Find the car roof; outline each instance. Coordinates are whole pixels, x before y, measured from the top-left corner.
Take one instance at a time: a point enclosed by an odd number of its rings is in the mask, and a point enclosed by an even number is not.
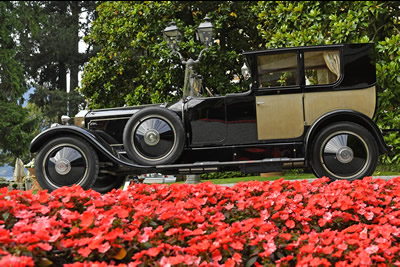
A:
[[[304,46],[290,47],[278,48],[268,49],[253,51],[247,51],[242,54],[245,55],[251,55],[268,53],[281,52],[295,50],[301,49],[303,50],[312,49],[331,48],[337,48],[342,47],[347,45],[349,44],[330,44],[326,45],[320,45]],[[364,43],[362,44],[350,44],[353,45],[372,45],[369,43]]]

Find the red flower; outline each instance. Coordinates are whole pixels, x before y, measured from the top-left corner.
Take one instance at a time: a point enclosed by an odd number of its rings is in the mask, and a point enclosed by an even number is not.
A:
[[[95,217],[93,213],[94,212],[86,211],[82,214],[81,218],[81,222],[80,224],[83,229],[85,229],[91,226]]]
[[[82,255],[84,258],[85,256],[85,258],[89,256],[89,254],[93,251],[88,247],[84,247],[86,248],[82,248],[78,250],[78,253]]]
[[[295,226],[295,222],[292,220],[287,220],[285,223],[285,224],[288,228],[293,229]]]
[[[34,262],[32,258],[24,256],[18,257],[19,256],[8,255],[3,257],[0,260],[0,266],[7,267],[27,267],[34,266]]]
[[[161,252],[161,248],[155,247],[151,248],[146,251],[146,254],[150,256],[151,257],[155,257]]]

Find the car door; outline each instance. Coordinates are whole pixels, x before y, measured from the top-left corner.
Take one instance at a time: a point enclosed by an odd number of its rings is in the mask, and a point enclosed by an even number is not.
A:
[[[255,101],[256,108],[257,132],[258,140],[266,140],[289,139],[296,138],[302,136],[304,129],[303,94],[301,84],[303,75],[298,67],[301,55],[297,49],[283,52],[268,53],[257,55],[257,87]]]
[[[190,138],[189,143],[194,146],[217,145],[223,143],[226,138],[226,131],[227,129],[226,124],[225,97],[194,97],[189,99],[185,104],[184,111],[187,130]]]

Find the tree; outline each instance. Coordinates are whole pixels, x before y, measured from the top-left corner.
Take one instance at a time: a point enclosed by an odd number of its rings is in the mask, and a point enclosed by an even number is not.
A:
[[[90,31],[89,24],[94,18],[94,13],[96,6],[95,1],[25,1],[17,3],[19,19],[27,25],[26,30],[19,33],[20,42],[23,49],[18,55],[18,59],[23,63],[28,75],[34,79],[35,83],[51,90],[60,90],[65,92],[67,88],[67,73],[70,69],[70,85],[71,91],[78,87],[78,73],[80,69],[94,53],[92,47],[88,47],[88,50],[83,53],[79,52],[79,40]],[[28,16],[26,10],[33,10],[33,14]],[[79,19],[86,13],[86,20]]]
[[[63,91],[59,90],[50,90],[44,87],[38,86],[35,91],[31,96],[30,102],[34,105],[30,106],[35,109],[39,109],[41,116],[45,117],[41,125],[41,129],[50,127],[55,122],[61,123],[61,115],[68,115],[72,117],[85,107],[85,102],[84,104],[83,98],[78,92],[74,91],[67,93]]]
[[[85,104],[84,98],[74,90],[78,87],[78,74],[82,67],[96,51],[91,46],[84,52],[79,51],[79,42],[90,30],[89,24],[94,18],[96,1],[26,1],[17,3],[19,19],[27,25],[26,30],[18,33],[22,48],[17,57],[22,63],[28,75],[34,82],[30,85],[36,88],[30,101],[40,108],[45,116],[49,116],[52,122],[60,122],[60,114],[67,114],[67,107],[71,109],[70,114],[75,116],[79,107]],[[70,83],[70,93],[67,93],[67,83]],[[80,20],[84,15],[87,20]],[[70,79],[66,80],[68,71]]]
[[[23,158],[28,156],[29,143],[35,133],[35,127],[36,119],[29,117],[27,110],[22,107],[23,99],[23,95],[27,89],[23,66],[15,59],[19,48],[14,37],[22,26],[15,15],[17,10],[12,2],[0,2],[0,152],[0,164],[15,162],[15,157],[19,157]]]
[[[89,44],[98,45],[100,49],[96,56],[92,57],[85,69],[80,90],[91,102],[90,107],[111,107],[168,101],[178,97],[183,86],[184,70],[177,56],[172,54],[170,50],[162,38],[162,31],[173,18],[185,37],[179,48],[185,58],[196,58],[203,46],[195,40],[195,30],[204,17],[208,14],[215,24],[218,32],[219,45],[215,45],[207,52],[197,68],[197,72],[203,76],[203,84],[221,94],[242,90],[243,85],[230,83],[235,75],[241,76],[240,69],[243,64],[243,60],[240,55],[242,51],[259,46],[260,38],[255,28],[256,18],[247,11],[256,3],[248,1],[177,1],[123,2],[104,2],[98,8],[98,18],[93,22],[92,31],[86,39]]]

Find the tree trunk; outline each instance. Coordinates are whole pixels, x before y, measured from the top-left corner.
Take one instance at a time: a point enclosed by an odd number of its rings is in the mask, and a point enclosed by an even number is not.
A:
[[[67,71],[66,66],[64,62],[59,62],[59,71],[58,76],[59,74],[58,81],[58,88],[56,89],[60,89],[62,91],[66,92],[66,87],[67,89],[66,82],[66,77]]]

